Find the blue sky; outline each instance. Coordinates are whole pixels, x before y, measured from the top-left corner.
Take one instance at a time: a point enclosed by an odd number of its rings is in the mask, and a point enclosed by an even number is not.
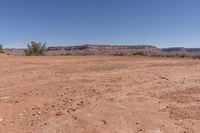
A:
[[[35,41],[46,42],[48,46],[57,45],[71,45],[91,43],[100,44],[148,44],[155,45],[159,47],[171,47],[175,46],[186,47],[200,47],[200,0],[0,0],[0,43],[4,44],[4,47],[26,47],[27,43],[33,40]]]

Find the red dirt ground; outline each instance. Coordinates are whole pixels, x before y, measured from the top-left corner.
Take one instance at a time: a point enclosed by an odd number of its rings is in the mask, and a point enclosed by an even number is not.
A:
[[[200,60],[173,58],[159,58],[137,57],[105,57],[95,56],[75,57],[71,56],[67,57],[28,57],[0,56],[0,127],[0,133],[200,133]]]

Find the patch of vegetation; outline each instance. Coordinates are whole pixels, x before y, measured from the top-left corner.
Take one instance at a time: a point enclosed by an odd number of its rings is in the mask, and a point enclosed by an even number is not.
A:
[[[4,53],[3,46],[4,45],[0,44],[0,53]]]
[[[85,56],[89,56],[96,55],[94,53],[84,52],[83,53],[79,53],[78,55]]]
[[[197,56],[192,56],[193,59],[200,59],[200,55],[195,55]]]
[[[65,54],[61,54],[61,56],[70,56],[74,54],[71,53],[63,53]]]
[[[125,54],[121,52],[117,52],[119,53],[114,53],[113,56],[125,56]]]
[[[146,56],[146,54],[144,52],[140,51],[133,53],[133,56],[139,55],[142,56]]]
[[[43,43],[43,44],[39,42],[39,43],[32,41],[33,42],[29,42],[31,43],[27,45],[27,49],[25,53],[27,57],[28,56],[35,56],[44,55],[44,53],[46,49],[46,43]]]
[[[176,54],[174,55],[165,55],[165,57],[180,58],[187,58],[191,57],[185,54]]]
[[[165,57],[178,57],[175,55],[165,55]]]
[[[179,54],[179,57],[184,58],[189,57],[189,56],[185,54],[181,54],[180,56]]]

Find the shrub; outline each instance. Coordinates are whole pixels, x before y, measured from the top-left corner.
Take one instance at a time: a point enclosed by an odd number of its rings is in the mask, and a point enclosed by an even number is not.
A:
[[[113,56],[125,56],[125,54],[121,52],[116,52],[118,53],[114,53]]]
[[[3,45],[0,44],[0,53],[4,53],[3,49]]]
[[[185,54],[180,54],[182,55],[178,55],[182,58],[184,58],[189,57],[189,56]]]
[[[27,45],[27,49],[25,54],[28,56],[33,56],[44,55],[44,54],[46,47],[46,43],[43,44],[39,42],[39,43],[32,41],[33,42],[29,42],[31,43]]]
[[[193,59],[200,59],[200,55],[195,55],[197,56],[192,56]]]
[[[82,52],[84,53],[79,53],[76,55],[85,56],[91,56],[96,54],[89,52]]]
[[[136,55],[145,56],[147,54],[143,53],[145,52],[140,51],[133,53],[134,57]]]
[[[71,53],[63,53],[65,54],[61,54],[61,56],[70,56],[74,54]]]

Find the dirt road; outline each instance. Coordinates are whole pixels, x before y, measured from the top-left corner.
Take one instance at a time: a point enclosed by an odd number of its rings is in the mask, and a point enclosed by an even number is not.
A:
[[[0,56],[0,133],[200,133],[200,60],[174,58],[158,58],[136,57],[100,57],[96,56],[74,57],[28,57]]]

